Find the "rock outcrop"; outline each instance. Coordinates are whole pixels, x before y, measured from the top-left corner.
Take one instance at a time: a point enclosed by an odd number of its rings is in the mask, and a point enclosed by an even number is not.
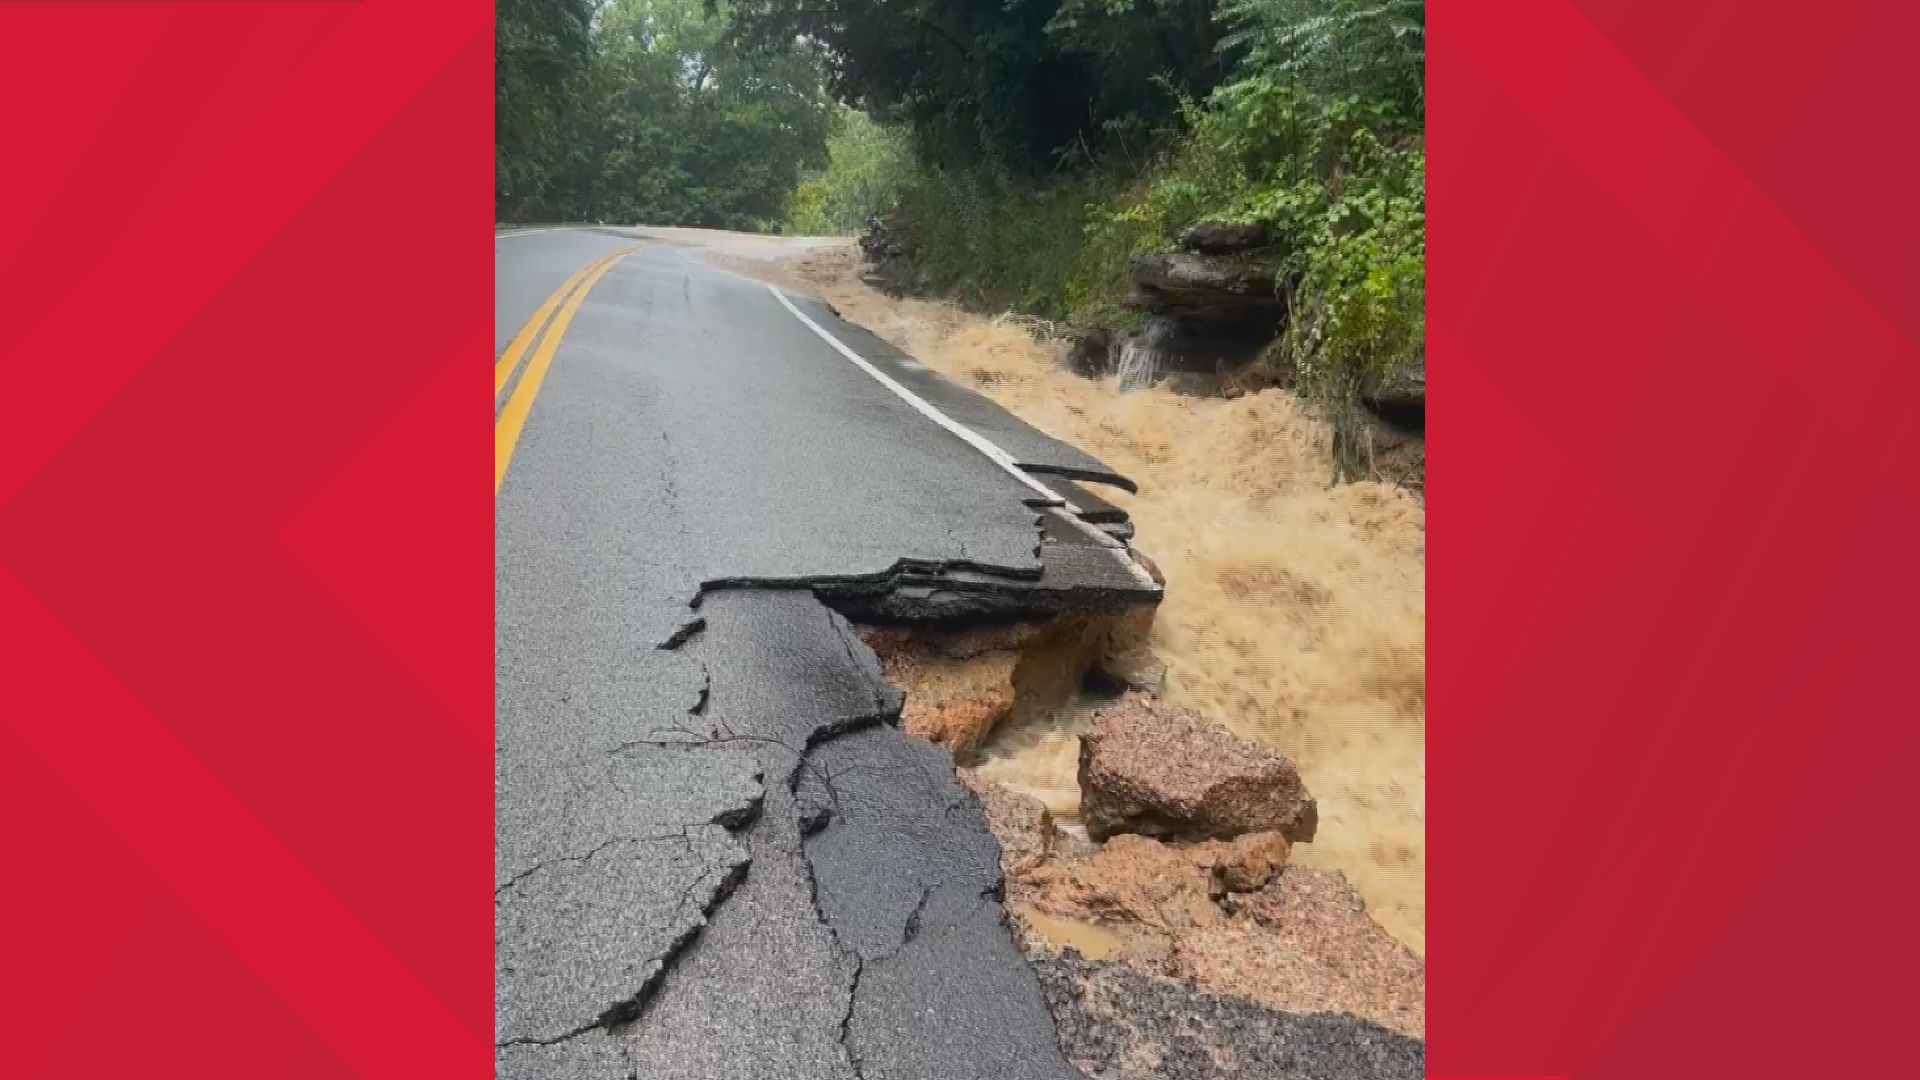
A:
[[[1099,378],[1111,372],[1117,344],[1113,334],[1103,328],[1093,327],[1068,332],[1068,346],[1063,356],[1063,366],[1072,373],[1086,378]]]
[[[1274,284],[1279,264],[1278,249],[1260,249],[1226,254],[1203,254],[1188,252],[1153,253],[1133,256],[1129,272],[1135,291],[1131,303],[1149,313],[1173,316],[1211,326],[1259,323],[1275,328],[1286,307]]]
[[[866,231],[859,237],[859,243],[868,265],[863,277],[867,284],[884,292],[897,294],[915,287],[912,257],[916,244],[916,229],[913,221],[900,213],[869,217]]]
[[[1131,694],[1096,714],[1091,728],[1081,736],[1079,771],[1082,817],[1090,837],[1098,841],[1125,832],[1176,840],[1232,839],[1247,833],[1276,832],[1292,842],[1311,842],[1317,827],[1317,808],[1292,762],[1274,751],[1235,736],[1192,710],[1158,704]]]
[[[1256,221],[1235,223],[1223,222],[1204,222],[1194,225],[1181,235],[1178,242],[1181,249],[1189,252],[1211,255],[1228,254],[1270,248],[1274,243],[1271,226],[1267,222]]]
[[[1205,222],[1195,226],[1180,238],[1180,250],[1136,255],[1129,262],[1131,293],[1127,304],[1144,315],[1143,328],[1112,345],[1112,366],[1136,385],[1167,375],[1220,375],[1241,368],[1279,335],[1287,314],[1286,302],[1276,283],[1283,255],[1266,224]]]
[[[1373,413],[1395,429],[1408,432],[1424,432],[1425,360],[1424,351],[1410,364],[1376,380],[1361,392],[1361,401]]]

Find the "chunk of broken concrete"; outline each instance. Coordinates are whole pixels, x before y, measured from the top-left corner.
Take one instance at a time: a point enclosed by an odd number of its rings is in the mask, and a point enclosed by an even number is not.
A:
[[[1249,833],[1278,832],[1291,842],[1311,842],[1317,827],[1317,808],[1292,762],[1283,755],[1234,735],[1193,710],[1157,704],[1134,694],[1096,713],[1090,729],[1081,735],[1078,776],[1082,795],[1081,816],[1090,836],[1098,841],[1123,832],[1179,840],[1230,839]]]

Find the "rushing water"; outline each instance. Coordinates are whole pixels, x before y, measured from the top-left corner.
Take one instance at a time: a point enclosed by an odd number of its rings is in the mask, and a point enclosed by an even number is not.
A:
[[[1151,330],[1121,378],[1096,383],[1064,372],[1054,351],[1014,320],[981,318],[942,303],[891,300],[860,284],[851,244],[753,268],[821,291],[846,317],[877,332],[951,378],[979,389],[1039,428],[1084,448],[1140,483],[1140,495],[1103,491],[1132,514],[1140,548],[1154,559],[1168,582],[1150,644],[1169,668],[1165,696],[1294,756],[1321,807],[1321,827],[1316,842],[1295,849],[1296,860],[1341,869],[1359,888],[1382,925],[1424,952],[1424,506],[1400,489],[1372,483],[1328,487],[1327,429],[1284,391],[1266,391],[1228,400],[1180,397],[1150,381],[1166,357],[1155,355]],[[1080,703],[1019,718],[987,745],[982,769],[992,778],[1046,799],[1068,821],[1077,810],[1077,734],[1087,712]]]
[[[1115,384],[1117,391],[1124,394],[1151,387],[1158,376],[1167,366],[1172,356],[1169,345],[1175,330],[1171,321],[1158,316],[1148,318],[1141,332],[1136,336],[1129,336],[1120,345],[1115,370]]]

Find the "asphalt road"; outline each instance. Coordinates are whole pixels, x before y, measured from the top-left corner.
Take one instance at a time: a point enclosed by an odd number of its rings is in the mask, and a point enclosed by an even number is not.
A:
[[[1040,987],[1001,920],[994,841],[942,752],[892,728],[900,704],[836,608],[946,615],[1113,601],[1153,589],[1100,531],[1076,525],[1038,476],[1112,477],[1105,469],[840,322],[827,307],[706,266],[684,250],[613,229],[509,235],[496,241],[497,443],[497,1043],[501,1077],[969,1077],[1070,1079]],[[836,778],[814,791],[800,775]]]
[[[1156,599],[1158,589],[1109,534],[1124,529],[1123,514],[1066,479],[1125,485],[1127,480],[837,318],[827,305],[712,268],[675,243],[629,230],[577,228],[496,239],[497,689],[496,1048],[501,1079],[1074,1080],[1042,983],[1017,949],[1000,911],[997,849],[974,798],[957,784],[945,753],[894,728],[901,703],[846,620],[1034,614]]]

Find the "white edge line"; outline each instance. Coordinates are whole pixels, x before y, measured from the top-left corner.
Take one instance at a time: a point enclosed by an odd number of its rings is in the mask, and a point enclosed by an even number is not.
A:
[[[1020,468],[1010,454],[996,444],[958,422],[880,370],[796,307],[779,287],[767,284],[768,290],[786,310],[848,360],[933,422],[956,436],[1027,486],[1068,512],[1065,519],[1104,547],[1124,551],[1126,545],[1081,519],[1079,508]],[[1161,588],[1131,556],[1122,559],[1135,578],[1155,590]]]
[[[880,370],[801,311],[775,286],[767,285],[768,289],[790,313],[847,359],[932,421],[963,440],[1023,483],[1049,500],[1078,513],[1071,503],[1018,467],[1011,455],[979,434],[953,420],[934,406]]]
[[[510,229],[506,231],[496,231],[495,236],[496,240],[529,235],[535,235],[559,231],[574,231],[591,227],[587,226],[554,226],[550,227],[544,227],[520,229]]]

